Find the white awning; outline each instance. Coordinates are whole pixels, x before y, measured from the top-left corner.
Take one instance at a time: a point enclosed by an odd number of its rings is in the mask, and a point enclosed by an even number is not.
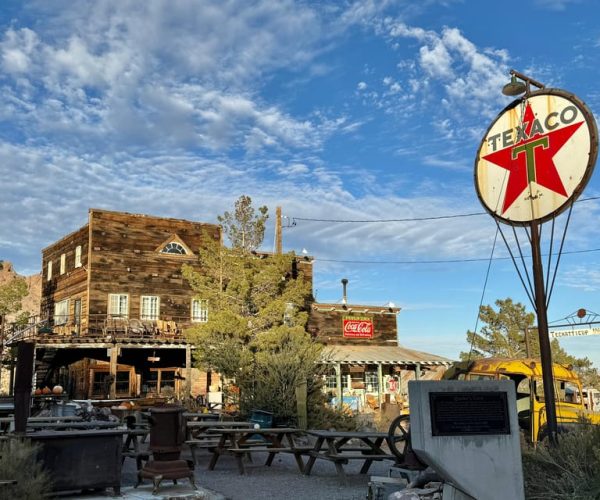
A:
[[[453,361],[447,358],[394,345],[372,345],[368,346],[354,345],[329,345],[324,349],[323,356],[323,362],[327,364],[378,364],[411,365],[450,365]]]

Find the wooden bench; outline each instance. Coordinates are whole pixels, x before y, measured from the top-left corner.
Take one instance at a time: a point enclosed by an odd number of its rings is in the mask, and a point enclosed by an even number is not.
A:
[[[197,463],[196,454],[196,448],[205,449],[212,451],[219,445],[219,439],[192,439],[184,441],[189,447],[191,452],[192,458],[194,465],[198,464]]]
[[[395,461],[396,457],[391,455],[385,454],[380,454],[362,453],[358,454],[348,453],[339,453],[337,454],[319,455],[319,458],[323,458],[333,460],[337,460],[341,459],[348,460],[357,460],[362,459],[367,460],[391,460]]]

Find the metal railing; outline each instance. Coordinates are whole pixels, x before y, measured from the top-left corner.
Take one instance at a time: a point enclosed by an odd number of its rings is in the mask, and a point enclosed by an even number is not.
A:
[[[195,324],[188,318],[169,316],[164,318],[148,319],[130,318],[126,316],[100,314],[90,315],[89,317],[69,315],[57,315],[49,317],[33,316],[29,317],[26,323],[4,323],[0,332],[0,341],[6,346],[22,340],[38,338],[48,336],[61,336],[73,338],[82,337],[89,337],[114,340],[119,338],[146,339],[171,339],[184,340],[183,330]]]
[[[38,315],[28,317],[26,322],[19,321],[19,322],[6,323],[2,325],[2,329],[0,333],[0,339],[2,343],[2,346],[9,346],[21,341],[36,338],[42,329],[49,329],[49,319]]]

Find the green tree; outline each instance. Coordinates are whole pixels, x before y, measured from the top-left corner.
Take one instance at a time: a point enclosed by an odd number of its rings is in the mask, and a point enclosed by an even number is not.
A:
[[[233,214],[227,211],[221,216],[217,218],[219,222],[223,227],[223,231],[230,241],[233,248],[249,251],[255,250],[261,246],[264,237],[265,227],[268,216],[268,209],[265,205],[258,209],[260,215],[255,214],[255,210],[252,205],[252,201],[249,196],[243,195],[236,200]]]
[[[528,312],[523,304],[514,301],[510,298],[496,300],[495,304],[498,310],[489,305],[481,306],[479,318],[484,324],[479,333],[467,331],[467,341],[473,346],[471,353],[463,351],[460,355],[462,360],[490,357],[515,358],[524,358],[528,357],[539,358],[540,354],[539,339],[537,330],[534,326],[536,318],[534,313]],[[588,358],[577,358],[567,353],[560,345],[557,339],[553,339],[551,343],[552,357],[554,363],[573,366],[580,376],[584,385],[590,384],[595,386],[600,380],[597,369],[593,368],[592,363]]]
[[[0,324],[3,324],[6,316],[18,313],[21,309],[22,299],[27,295],[28,291],[27,285],[25,280],[21,278],[17,278],[0,285]]]
[[[304,328],[308,319],[308,306],[311,295],[310,283],[294,271],[294,253],[266,255],[251,251],[264,231],[264,220],[258,217],[253,227],[245,217],[234,230],[229,226],[230,234],[240,235],[244,231],[245,237],[233,238],[234,248],[226,248],[219,242],[207,238],[207,246],[199,251],[199,267],[185,265],[182,272],[199,299],[207,301],[209,310],[208,321],[188,330],[187,335],[196,346],[195,359],[198,365],[218,372],[240,388],[240,410],[246,414],[253,408],[273,411],[278,417],[291,417],[295,415],[294,387],[305,380],[309,383],[309,392],[317,390],[315,375],[320,368],[318,362],[322,346],[314,341]],[[245,206],[244,213],[250,213],[251,206]]]

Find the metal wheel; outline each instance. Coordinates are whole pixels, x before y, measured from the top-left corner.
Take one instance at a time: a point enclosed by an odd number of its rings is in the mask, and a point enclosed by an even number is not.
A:
[[[388,432],[388,442],[390,447],[390,451],[398,458],[400,462],[404,461],[406,451],[410,446],[410,438],[409,434],[410,424],[410,415],[400,415],[394,419],[390,425]]]

